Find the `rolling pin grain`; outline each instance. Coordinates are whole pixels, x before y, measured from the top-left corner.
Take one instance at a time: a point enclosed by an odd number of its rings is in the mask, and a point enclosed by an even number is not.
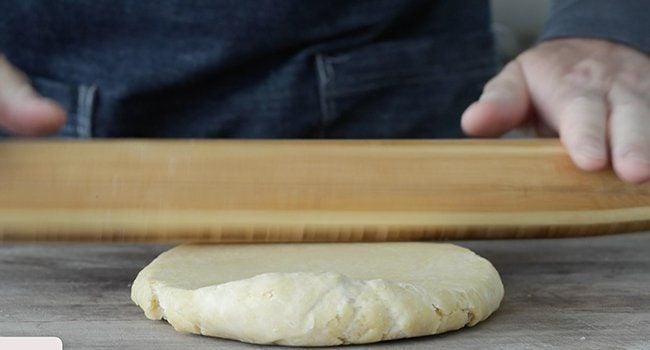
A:
[[[0,141],[0,240],[202,241],[225,242],[331,241],[379,241],[402,240],[580,236],[650,229],[650,184],[636,185],[622,183],[611,170],[594,173],[583,172],[575,168],[557,140],[312,141],[271,141],[106,140],[98,141]]]

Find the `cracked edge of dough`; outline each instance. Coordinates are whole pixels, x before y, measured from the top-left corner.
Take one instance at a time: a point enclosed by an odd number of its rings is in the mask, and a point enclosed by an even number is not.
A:
[[[147,317],[154,320],[166,319],[177,331],[238,340],[251,343],[299,346],[323,346],[370,343],[379,341],[436,334],[477,324],[497,309],[503,296],[503,286],[497,271],[490,263],[491,268],[483,283],[483,290],[470,289],[466,291],[441,290],[433,292],[421,291],[414,285],[383,280],[357,280],[335,273],[265,273],[250,278],[189,290],[171,287],[151,279],[148,268],[141,270],[132,287],[132,300],[143,309]]]

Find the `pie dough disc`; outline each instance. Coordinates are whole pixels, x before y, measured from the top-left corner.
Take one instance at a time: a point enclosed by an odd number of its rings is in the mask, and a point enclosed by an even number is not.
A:
[[[154,320],[165,319],[178,331],[239,340],[252,343],[300,346],[323,346],[365,343],[435,334],[474,325],[485,319],[499,307],[504,291],[499,275],[490,262],[467,249],[450,244],[420,243],[352,243],[225,245],[183,245],[164,252],[139,273],[132,287],[132,300],[143,309],[147,317]]]

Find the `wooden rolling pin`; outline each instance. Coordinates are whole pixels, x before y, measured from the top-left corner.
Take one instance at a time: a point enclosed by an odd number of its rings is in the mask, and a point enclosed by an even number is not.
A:
[[[557,140],[358,141],[166,141],[117,140],[109,141],[0,141],[0,240],[210,241],[221,242],[322,241],[355,241],[580,236],[650,229],[650,184],[632,185],[621,182],[610,169],[592,174],[576,169]]]

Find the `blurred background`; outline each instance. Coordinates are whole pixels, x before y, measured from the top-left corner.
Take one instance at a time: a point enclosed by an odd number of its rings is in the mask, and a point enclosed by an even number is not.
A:
[[[497,42],[498,51],[503,61],[509,60],[525,49],[529,47],[534,43],[547,15],[550,1],[548,0],[491,0],[491,4],[494,22],[493,27]]]
[[[491,4],[493,19],[493,30],[496,39],[497,49],[500,59],[504,64],[513,58],[522,51],[534,44],[541,29],[542,29],[550,4],[550,0],[491,0]],[[504,137],[509,138],[524,138],[533,136],[531,133],[517,129],[507,133]]]

